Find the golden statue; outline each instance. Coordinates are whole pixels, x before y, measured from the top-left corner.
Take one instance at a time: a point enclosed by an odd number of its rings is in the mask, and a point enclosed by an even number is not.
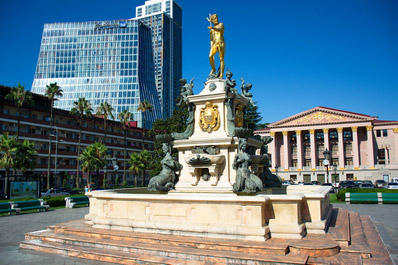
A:
[[[211,76],[217,74],[216,75],[215,77],[222,78],[223,78],[224,68],[224,56],[225,52],[224,31],[224,27],[223,23],[219,23],[218,20],[218,15],[214,14],[210,16],[206,19],[210,22],[209,30],[210,28],[210,34],[211,46],[209,56],[210,64],[212,68],[210,75]],[[220,63],[220,72],[216,74],[215,62],[214,57],[217,52],[219,53]],[[214,25],[213,27],[211,24],[212,22]]]

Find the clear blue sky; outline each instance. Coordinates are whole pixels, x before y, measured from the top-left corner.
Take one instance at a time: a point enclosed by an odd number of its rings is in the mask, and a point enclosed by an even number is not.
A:
[[[253,84],[252,92],[261,112],[264,122],[274,122],[317,106],[323,106],[376,116],[384,120],[398,120],[398,0],[256,0],[252,1],[204,0],[199,1],[185,0],[177,0],[183,9],[183,77],[189,80],[195,76],[195,94],[200,92],[210,70],[208,59],[209,45],[209,35],[207,17],[209,13],[217,13],[225,26],[226,52],[226,67],[232,71],[239,87],[241,77]],[[144,4],[144,0],[67,0],[52,1],[36,0],[0,0],[0,85],[14,86],[20,83],[30,89],[34,74],[44,23],[125,19],[135,17],[135,7]]]

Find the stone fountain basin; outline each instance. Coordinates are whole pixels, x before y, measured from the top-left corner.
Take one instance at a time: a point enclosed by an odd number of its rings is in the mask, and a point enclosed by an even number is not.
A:
[[[323,234],[330,214],[330,206],[328,193],[331,187],[325,186],[305,186],[293,185],[286,188],[284,194],[273,194],[272,190],[251,196],[239,196],[234,193],[217,194],[213,193],[171,193],[166,194],[152,193],[137,189],[105,190],[89,192],[85,194],[90,197],[90,207],[89,214],[85,217],[86,223],[96,228],[155,233],[244,240],[264,241],[270,237],[279,238],[302,238],[306,233],[315,234]]]

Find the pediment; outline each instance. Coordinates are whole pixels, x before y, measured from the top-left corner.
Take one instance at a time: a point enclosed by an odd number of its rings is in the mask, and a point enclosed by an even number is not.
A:
[[[355,113],[337,110],[321,107],[316,107],[316,108],[303,112],[282,120],[271,124],[267,127],[273,128],[274,127],[282,127],[299,126],[321,124],[328,124],[345,123],[356,122],[371,121],[377,118],[366,115]]]

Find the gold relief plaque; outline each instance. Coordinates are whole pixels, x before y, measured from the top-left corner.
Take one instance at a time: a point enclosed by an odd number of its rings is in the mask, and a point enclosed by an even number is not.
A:
[[[217,131],[219,129],[220,125],[220,116],[217,105],[214,105],[210,102],[206,102],[205,107],[201,109],[199,123],[201,130],[210,133],[213,131]]]
[[[346,117],[320,111],[317,111],[317,112],[309,114],[295,120],[286,123],[286,125],[303,124],[304,124],[327,123],[339,121],[346,121],[350,120]]]
[[[238,127],[243,127],[244,123],[244,113],[243,111],[244,107],[243,105],[239,105],[236,107],[235,118],[236,116],[235,121],[235,126]]]

